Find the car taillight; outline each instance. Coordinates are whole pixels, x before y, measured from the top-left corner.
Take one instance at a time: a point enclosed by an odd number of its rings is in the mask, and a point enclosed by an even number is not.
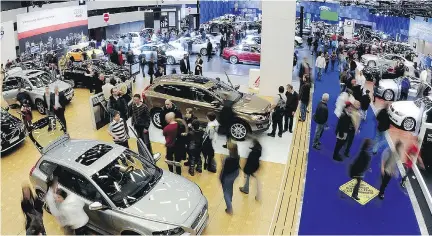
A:
[[[33,172],[35,169],[41,158],[39,158],[37,162],[35,164],[31,169],[29,175],[30,177],[33,173]]]

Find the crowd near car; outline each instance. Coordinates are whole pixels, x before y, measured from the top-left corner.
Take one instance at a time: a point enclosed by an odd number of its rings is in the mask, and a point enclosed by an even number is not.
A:
[[[178,64],[180,60],[184,58],[185,57],[183,56],[188,54],[188,52],[181,49],[178,49],[173,46],[169,44],[165,44],[161,43],[162,44],[147,44],[134,49],[133,48],[133,52],[136,58],[137,58],[141,55],[145,56],[147,61],[151,58],[156,59],[157,57],[157,51],[160,50],[164,51],[166,55],[166,58],[167,64],[171,65]]]
[[[157,79],[142,94],[150,110],[153,124],[160,129],[161,127],[160,115],[166,99],[170,100],[178,106],[183,114],[187,108],[195,108],[194,114],[200,122],[207,123],[206,115],[209,111],[219,114],[222,108],[222,94],[227,93],[230,100],[234,102],[233,109],[237,118],[233,121],[229,130],[232,137],[238,140],[244,140],[249,132],[255,132],[264,131],[269,129],[271,104],[265,100],[255,95],[249,95],[239,92],[231,85],[209,78],[201,76],[183,75],[167,75]]]
[[[50,73],[45,71],[37,70],[22,70],[18,68],[14,68],[19,70],[10,71],[4,79],[3,82],[2,93],[3,97],[8,104],[17,104],[17,95],[20,89],[26,92],[29,96],[31,100],[29,101],[31,105],[35,107],[40,114],[45,114],[45,109],[43,95],[44,97],[45,87],[48,86],[50,91],[54,91],[54,87],[58,87],[60,92],[63,92],[68,102],[70,102],[74,96],[74,92],[73,88],[70,84],[63,81],[57,78]]]
[[[41,157],[30,171],[30,180],[36,191],[38,198],[43,199],[48,189],[46,181],[49,176],[54,175],[58,177],[59,187],[69,194],[74,194],[85,203],[84,209],[90,219],[86,227],[100,234],[125,235],[158,235],[201,234],[209,220],[207,200],[198,185],[181,176],[168,172],[156,166],[154,157],[147,151],[142,154],[135,153],[131,150],[116,144],[93,140],[72,140],[60,123],[56,118],[45,117],[35,122],[29,136],[41,154]],[[142,150],[146,150],[146,146],[141,146]],[[69,155],[64,155],[65,151]]]
[[[191,43],[192,45],[191,53],[198,54],[205,56],[207,55],[207,48],[208,42],[200,37],[189,38],[185,37],[184,38],[180,38],[176,40],[169,42],[169,44],[173,46],[177,49],[180,50],[184,50],[188,48],[188,43]],[[212,54],[214,54],[217,52],[218,48],[219,47],[217,43],[213,41],[211,41],[212,45]]]

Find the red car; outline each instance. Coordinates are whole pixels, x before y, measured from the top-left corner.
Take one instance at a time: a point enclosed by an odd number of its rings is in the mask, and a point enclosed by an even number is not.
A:
[[[260,46],[256,45],[237,45],[237,46],[229,48],[225,48],[223,52],[223,58],[228,61],[232,64],[242,63],[255,64],[260,64],[260,50],[261,50]]]

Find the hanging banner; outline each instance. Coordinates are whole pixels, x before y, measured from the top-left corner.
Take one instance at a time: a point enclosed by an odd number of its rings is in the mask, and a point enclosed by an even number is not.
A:
[[[88,27],[87,6],[74,6],[70,7],[58,8],[21,14],[17,15],[17,29],[20,51],[23,52],[36,53],[41,50],[56,50],[61,48],[79,43],[83,37],[87,37],[88,33]]]

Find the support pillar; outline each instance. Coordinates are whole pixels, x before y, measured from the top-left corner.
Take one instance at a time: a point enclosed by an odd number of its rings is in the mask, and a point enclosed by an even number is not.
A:
[[[292,81],[293,56],[294,50],[295,23],[296,15],[296,1],[292,0],[279,1],[275,0],[269,0],[265,1],[262,1],[262,12],[261,55],[260,77],[259,88],[259,94],[265,96],[276,96],[279,86],[285,86]]]

